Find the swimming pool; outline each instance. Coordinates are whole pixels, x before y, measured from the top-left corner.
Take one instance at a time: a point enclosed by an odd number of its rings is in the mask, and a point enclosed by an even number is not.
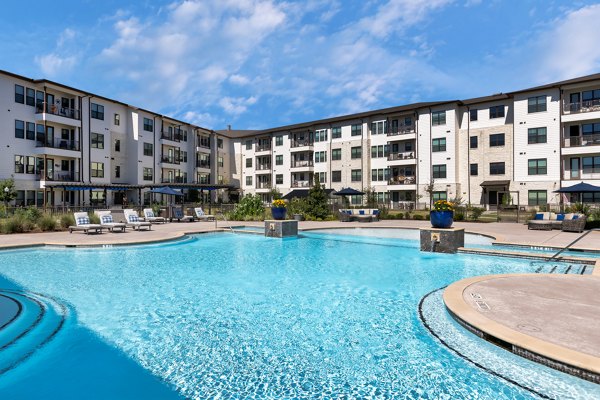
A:
[[[54,312],[46,326],[38,326],[40,336],[48,335],[63,315],[64,323],[53,339],[39,346],[33,341],[34,354],[0,375],[0,393],[7,398],[163,398],[328,398],[342,396],[358,398],[467,398],[502,399],[525,398],[600,398],[600,387],[516,357],[463,331],[446,315],[437,289],[467,276],[513,272],[532,272],[538,268],[529,260],[463,255],[423,254],[393,238],[359,237],[347,235],[314,232],[297,239],[280,240],[251,235],[225,233],[201,235],[173,243],[93,249],[37,248],[0,252],[0,287],[5,290],[38,293]],[[423,318],[441,325],[437,330],[477,348],[478,358],[503,360],[495,374],[477,367],[444,346],[424,326],[418,308],[425,296]]]

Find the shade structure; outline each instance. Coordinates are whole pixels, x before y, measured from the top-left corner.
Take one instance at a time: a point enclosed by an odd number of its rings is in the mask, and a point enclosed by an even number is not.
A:
[[[564,193],[589,193],[600,192],[600,187],[586,183],[582,182],[572,186],[566,187],[564,187],[555,191],[555,192]]]
[[[365,193],[352,188],[347,187],[349,188],[344,188],[339,191],[335,192],[334,195],[341,196],[361,195],[364,195]]]
[[[282,196],[282,199],[286,200],[290,200],[293,198],[304,198],[308,197],[309,191],[309,189],[294,189],[286,194],[286,195]],[[329,195],[333,192],[333,189],[325,189],[326,194]]]
[[[167,186],[163,187],[160,187],[150,190],[150,192],[155,193],[163,194],[167,195],[182,196],[183,194],[182,192],[175,190]]]

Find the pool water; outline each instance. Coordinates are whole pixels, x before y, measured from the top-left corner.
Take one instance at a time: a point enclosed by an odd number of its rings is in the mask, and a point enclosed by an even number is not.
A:
[[[0,252],[0,289],[35,292],[67,307],[66,321],[57,335],[14,368],[0,374],[0,392],[3,398],[147,398],[347,398],[514,399],[537,398],[600,398],[600,387],[521,359],[467,334],[469,340],[485,352],[499,352],[501,358],[523,366],[523,386],[516,385],[474,365],[442,345],[424,326],[419,314],[419,303],[427,294],[464,277],[495,273],[534,272],[538,267],[528,260],[467,255],[421,254],[409,239],[366,237],[327,233],[308,233],[299,239],[277,240],[255,235],[223,233],[194,236],[188,240],[164,244],[91,249],[38,248]],[[441,303],[426,311],[428,319],[452,325]]]

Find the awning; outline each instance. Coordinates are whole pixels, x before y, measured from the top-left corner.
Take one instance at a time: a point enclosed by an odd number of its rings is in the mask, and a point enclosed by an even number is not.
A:
[[[295,189],[283,196],[282,199],[289,200],[293,198],[304,198],[308,196],[309,190],[310,189]],[[333,189],[325,189],[325,193],[329,196],[333,191]]]
[[[480,184],[480,186],[484,187],[485,186],[508,186],[510,185],[510,181],[508,180],[499,180],[495,181],[485,181]]]

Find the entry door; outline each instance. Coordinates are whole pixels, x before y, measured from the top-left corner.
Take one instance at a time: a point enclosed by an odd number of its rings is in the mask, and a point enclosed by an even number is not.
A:
[[[498,202],[498,191],[492,190],[494,191],[490,190],[488,193],[488,204],[491,206],[497,206]]]
[[[54,178],[54,173],[53,175],[54,169],[54,159],[49,158],[47,159],[46,160],[46,179],[49,180],[53,180]]]

